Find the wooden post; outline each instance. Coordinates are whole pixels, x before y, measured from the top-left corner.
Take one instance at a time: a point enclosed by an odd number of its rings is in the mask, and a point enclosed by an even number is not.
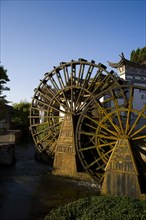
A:
[[[136,166],[131,148],[128,138],[118,139],[115,145],[115,147],[110,157],[106,167],[105,170],[105,174],[102,186],[102,193],[105,194],[115,195],[128,196],[139,198],[141,197],[140,185],[139,184],[137,167]]]
[[[76,157],[75,145],[74,138],[74,134],[73,121],[72,114],[66,114],[62,123],[62,126],[60,130],[60,134],[58,139],[56,148],[55,152],[55,156],[53,165],[54,169],[53,173],[56,174],[67,176],[76,176],[77,172]]]

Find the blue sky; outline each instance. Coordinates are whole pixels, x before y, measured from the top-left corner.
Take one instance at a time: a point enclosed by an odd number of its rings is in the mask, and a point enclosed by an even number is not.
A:
[[[73,59],[83,58],[89,60],[95,60],[96,64],[100,62],[107,66],[107,61],[118,62],[120,59],[119,55],[122,51],[128,60],[132,50],[146,46],[146,1],[140,0],[105,1],[91,0],[58,1],[42,0],[1,0],[1,19],[0,38],[1,42],[0,47],[0,57],[1,63],[7,71],[10,81],[7,85],[10,87],[10,91],[5,93],[7,95],[7,99],[13,103],[17,103],[23,100],[31,102],[34,92],[33,90],[39,85],[40,79],[44,79],[44,73],[51,71],[54,66],[58,66],[61,61],[69,61]]]

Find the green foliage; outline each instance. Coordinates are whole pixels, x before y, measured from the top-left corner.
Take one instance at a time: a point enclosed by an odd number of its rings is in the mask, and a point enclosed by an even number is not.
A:
[[[20,129],[25,132],[28,132],[29,124],[29,115],[30,103],[26,101],[22,101],[19,103],[14,103],[13,106],[14,111],[13,109],[12,123],[15,124],[15,128]]]
[[[146,218],[146,201],[137,200],[137,199],[119,196],[94,196],[96,197],[87,198],[76,201],[63,206],[61,206],[56,209],[52,210],[48,216],[46,216],[44,220],[94,220],[126,220],[145,220]]]
[[[6,91],[10,89],[4,85],[9,81],[9,79],[7,75],[7,70],[3,70],[5,69],[1,66],[0,67],[0,102],[1,108],[7,103],[9,102],[6,100],[6,95],[2,95],[3,93],[3,91]]]
[[[133,62],[137,63],[141,63],[145,61],[146,61],[146,47],[144,47],[140,49],[139,47],[137,50],[132,50],[130,57],[130,60]]]
[[[3,95],[3,91],[6,91],[10,89],[4,85],[9,81],[9,79],[6,73],[8,72],[5,70],[4,69],[1,65],[0,68],[0,120],[4,119],[6,116],[7,112],[6,105],[8,102],[6,99],[6,95]]]

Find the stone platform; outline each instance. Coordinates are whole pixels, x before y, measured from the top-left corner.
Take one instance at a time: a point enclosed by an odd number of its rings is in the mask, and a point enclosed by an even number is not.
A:
[[[19,130],[6,130],[8,131],[4,131],[0,133],[0,143],[7,143],[5,142],[10,143],[16,144],[18,141],[19,143],[19,141],[21,137],[21,131]]]
[[[0,164],[4,164],[9,165],[13,164],[15,161],[15,144],[20,140],[21,136],[21,131],[19,130],[6,130],[8,131],[1,132],[0,135]]]

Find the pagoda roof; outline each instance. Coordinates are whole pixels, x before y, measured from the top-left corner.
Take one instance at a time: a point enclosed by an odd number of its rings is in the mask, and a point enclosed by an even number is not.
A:
[[[128,66],[132,66],[136,68],[145,69],[146,69],[146,64],[142,64],[136,63],[126,59],[124,56],[123,52],[121,56],[120,54],[121,60],[117,63],[110,62],[108,61],[109,66],[111,66],[113,68],[118,68],[124,65]]]

